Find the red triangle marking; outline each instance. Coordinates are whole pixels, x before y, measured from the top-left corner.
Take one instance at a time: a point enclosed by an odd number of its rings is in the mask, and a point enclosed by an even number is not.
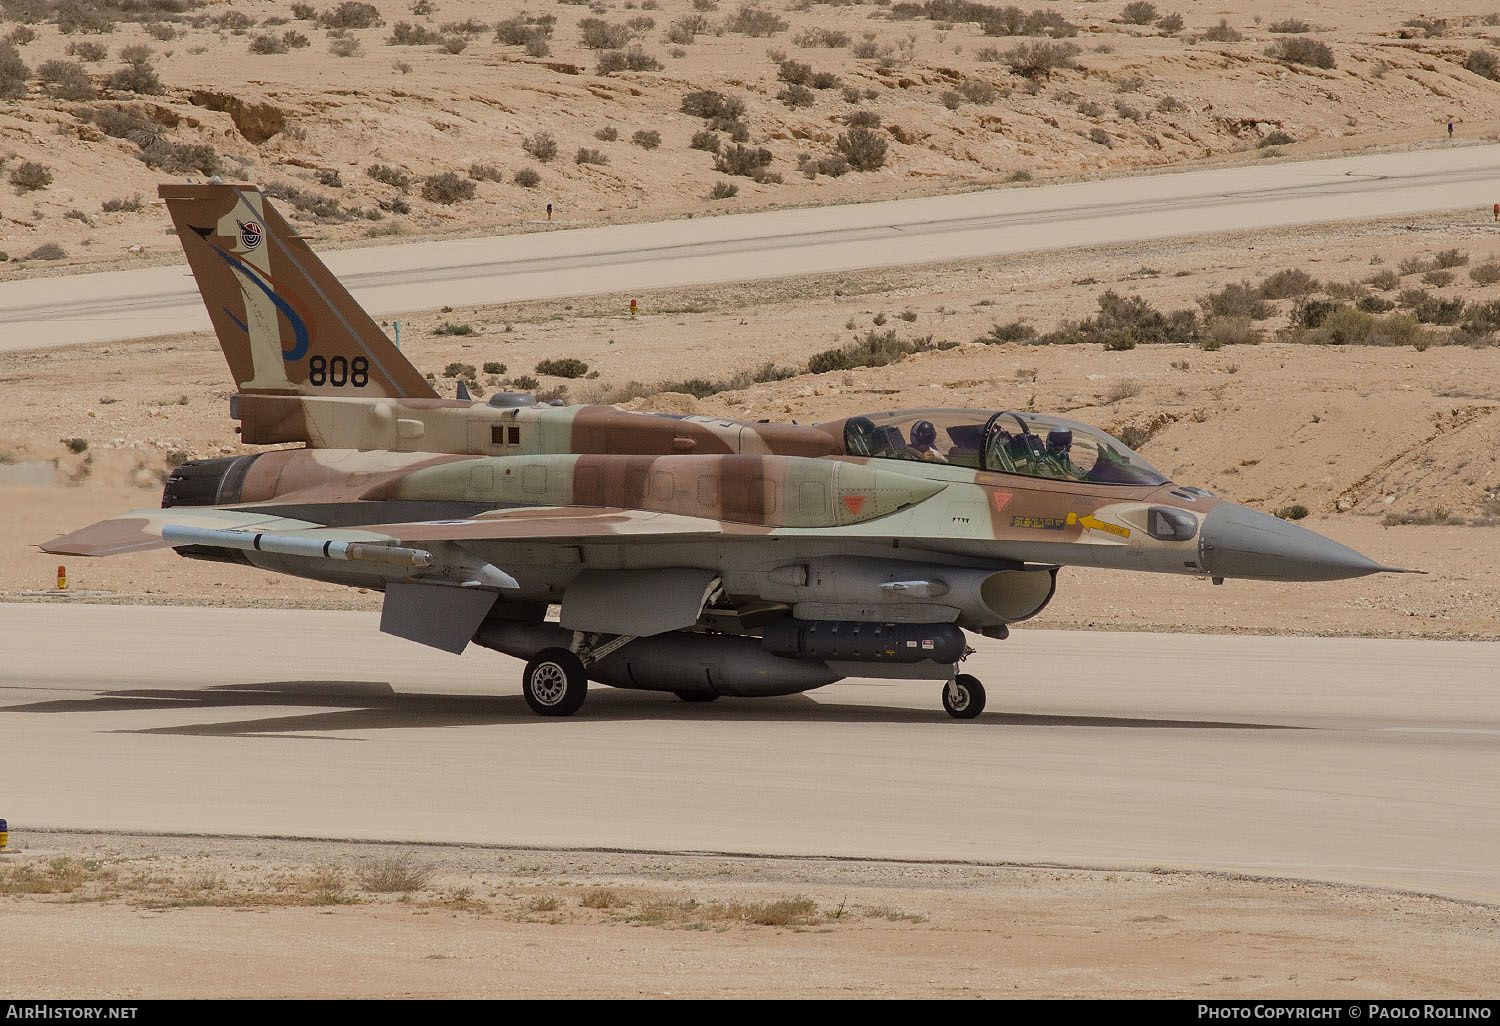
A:
[[[842,496],[844,503],[851,515],[858,515],[864,503],[866,496],[862,495],[846,494]]]

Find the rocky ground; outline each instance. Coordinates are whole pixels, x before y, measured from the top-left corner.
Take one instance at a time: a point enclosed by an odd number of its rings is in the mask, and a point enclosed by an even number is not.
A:
[[[40,833],[13,835],[15,851],[0,856],[0,908],[14,942],[1,954],[0,998],[346,997],[891,997],[1454,998],[1487,996],[1499,929],[1494,908],[1419,895],[1188,872],[608,853],[199,837]]]
[[[0,171],[10,195],[0,205],[0,278],[179,258],[153,200],[160,180],[216,173],[277,189],[318,244],[541,229],[551,203],[555,225],[681,216],[771,206],[863,200],[1198,163],[1306,157],[1360,148],[1444,144],[1450,120],[1460,141],[1494,135],[1500,70],[1500,17],[1445,3],[1404,9],[1363,2],[1261,6],[1253,17],[1198,0],[1134,7],[1153,18],[1130,24],[1124,3],[1037,1],[1018,22],[996,15],[1002,5],[694,0],[599,0],[520,8],[455,0],[295,5],[275,0],[157,0],[79,5],[10,0],[0,7],[0,141]],[[683,97],[711,90],[740,103],[743,113],[707,118]],[[766,158],[728,160],[736,141]],[[1041,65],[1017,57],[1051,47]],[[1270,55],[1292,46],[1301,62]],[[604,71],[622,59],[637,70]]]

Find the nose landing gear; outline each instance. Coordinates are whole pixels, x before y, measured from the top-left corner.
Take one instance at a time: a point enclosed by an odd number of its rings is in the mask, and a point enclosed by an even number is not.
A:
[[[966,674],[958,674],[943,687],[942,700],[945,711],[952,717],[958,719],[970,719],[978,717],[983,711],[986,701],[986,694],[983,686],[976,677]]]

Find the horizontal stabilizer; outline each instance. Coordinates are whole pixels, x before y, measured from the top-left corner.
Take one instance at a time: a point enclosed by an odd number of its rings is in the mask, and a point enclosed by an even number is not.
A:
[[[200,508],[196,509],[152,509],[131,511],[42,543],[39,547],[45,552],[62,555],[109,556],[166,548],[173,544],[162,537],[163,528],[173,523],[214,530],[254,530],[283,532],[317,528],[323,525],[274,515],[231,509]]]

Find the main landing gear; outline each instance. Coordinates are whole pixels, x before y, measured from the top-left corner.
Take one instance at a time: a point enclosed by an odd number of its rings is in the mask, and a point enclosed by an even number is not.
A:
[[[943,687],[942,700],[945,711],[952,717],[958,719],[972,719],[978,717],[984,709],[986,701],[986,694],[983,686],[976,677],[966,674],[958,674]]]
[[[522,680],[523,694],[528,705],[537,715],[558,717],[571,716],[581,707],[588,694],[588,678],[587,667],[634,640],[635,636],[621,635],[611,637],[574,631],[572,648],[554,647],[541,650],[527,663]]]
[[[559,717],[572,715],[581,707],[587,695],[588,681],[583,661],[574,653],[564,648],[557,647],[541,650],[528,662],[523,675],[523,694],[528,705],[538,715]]]

